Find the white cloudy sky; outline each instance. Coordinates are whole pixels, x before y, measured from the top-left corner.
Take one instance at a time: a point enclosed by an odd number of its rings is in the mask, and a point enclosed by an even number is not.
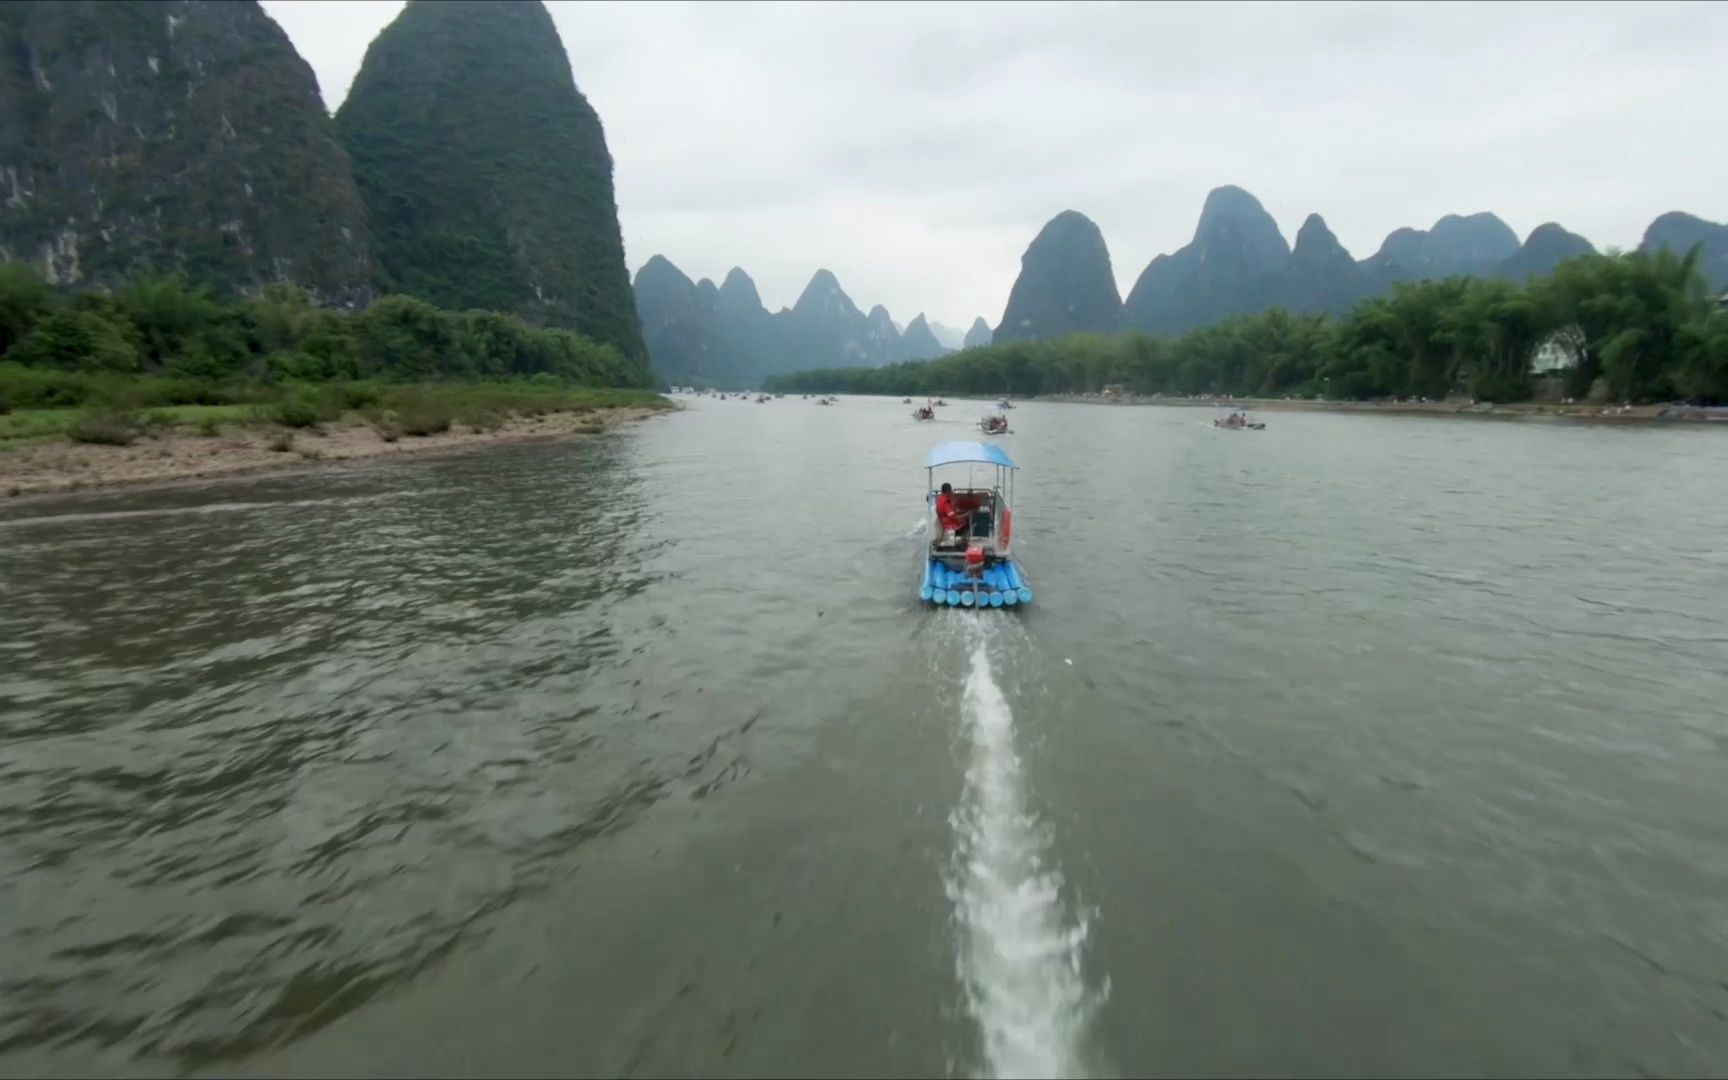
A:
[[[1188,242],[1206,191],[1229,182],[1255,193],[1289,236],[1316,210],[1360,259],[1398,225],[1427,226],[1444,213],[1495,210],[1521,235],[1552,219],[1604,246],[1633,247],[1651,218],[1670,208],[1728,221],[1728,3],[1149,4],[1129,3],[591,3],[549,2],[577,79],[607,126],[630,269],[661,252],[695,278],[744,266],[771,308],[792,303],[816,267],[831,268],[861,307],[884,302],[902,323],[918,312],[962,328],[977,314],[997,322],[1025,247],[1046,219],[1071,207],[1100,223],[1124,294],[1148,260]],[[316,73],[331,109],[341,102],[372,37],[400,11],[400,0],[264,0]]]

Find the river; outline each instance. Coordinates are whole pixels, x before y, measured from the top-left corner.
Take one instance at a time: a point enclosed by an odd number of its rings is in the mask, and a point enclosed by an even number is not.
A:
[[[1715,1075],[1728,1058],[1728,432],[1271,412],[1265,432],[1216,432],[1204,410],[1029,403],[1015,412],[1016,545],[1038,597],[1025,612],[924,612],[915,601],[924,453],[936,439],[969,437],[975,403],[916,425],[899,402],[847,398],[831,409],[798,400],[713,401],[595,440],[0,507],[0,1073],[168,1075]]]

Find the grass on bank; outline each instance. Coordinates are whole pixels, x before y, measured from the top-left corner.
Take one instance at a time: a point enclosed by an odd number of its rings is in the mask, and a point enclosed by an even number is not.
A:
[[[653,391],[575,386],[544,378],[482,383],[399,383],[359,381],[316,383],[208,382],[168,377],[93,378],[82,373],[31,370],[0,363],[0,450],[61,437],[88,444],[125,445],[150,434],[174,431],[214,436],[233,426],[303,430],[344,421],[371,424],[386,442],[459,430],[493,433],[515,418],[626,407],[667,408],[671,404]],[[583,430],[599,430],[596,422]]]

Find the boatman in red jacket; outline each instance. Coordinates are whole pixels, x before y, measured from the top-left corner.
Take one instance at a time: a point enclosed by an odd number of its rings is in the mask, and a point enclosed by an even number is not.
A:
[[[962,536],[969,527],[971,512],[977,508],[977,500],[973,498],[956,496],[950,483],[943,483],[935,503],[935,509],[942,529]]]

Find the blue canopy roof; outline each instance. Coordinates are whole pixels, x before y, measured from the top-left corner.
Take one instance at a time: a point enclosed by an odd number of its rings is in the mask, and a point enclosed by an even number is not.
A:
[[[979,462],[1010,468],[1016,467],[1010,457],[996,444],[973,441],[957,441],[939,444],[931,450],[926,467],[933,468],[950,464]]]

